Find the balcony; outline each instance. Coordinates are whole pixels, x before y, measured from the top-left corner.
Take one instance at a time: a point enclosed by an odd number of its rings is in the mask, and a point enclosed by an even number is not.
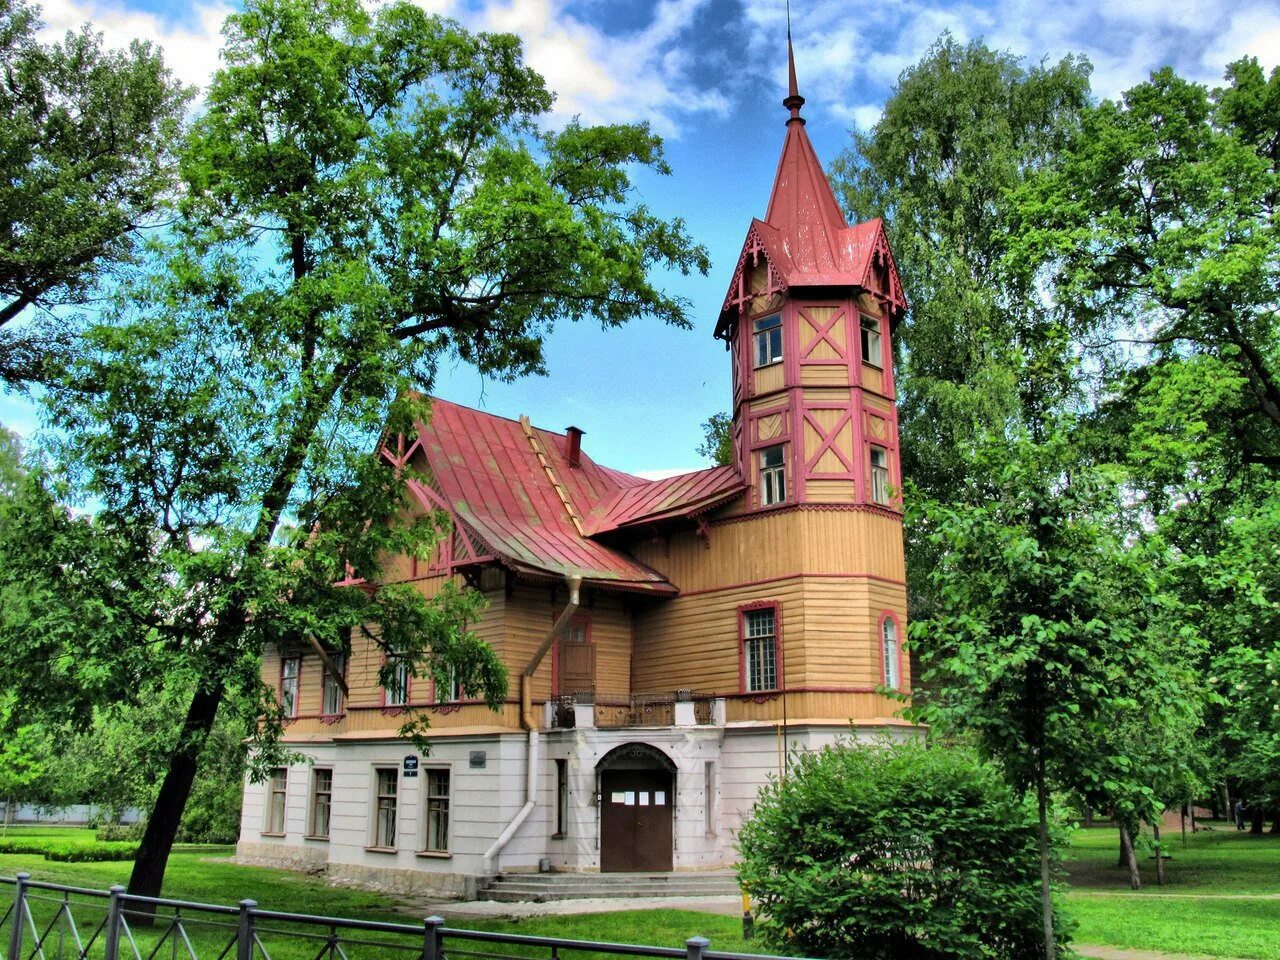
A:
[[[622,696],[582,694],[553,697],[547,704],[548,727],[558,729],[586,728],[613,729],[656,727],[716,726],[725,723],[725,699],[686,690],[666,693],[636,694]]]

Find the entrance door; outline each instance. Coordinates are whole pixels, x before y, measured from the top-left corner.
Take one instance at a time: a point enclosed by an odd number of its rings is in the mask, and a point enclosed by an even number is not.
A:
[[[673,865],[673,806],[672,775],[664,770],[604,770],[601,775],[602,794],[601,828],[601,871],[606,872],[671,872]]]
[[[586,624],[577,619],[566,626],[556,640],[556,651],[557,695],[569,695],[595,692],[595,645],[590,643]]]

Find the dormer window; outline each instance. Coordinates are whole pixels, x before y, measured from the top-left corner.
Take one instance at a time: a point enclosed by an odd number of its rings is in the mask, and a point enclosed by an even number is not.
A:
[[[781,315],[774,315],[755,320],[753,324],[755,352],[755,366],[759,368],[779,362],[783,359],[782,332]]]
[[[882,346],[882,340],[879,320],[863,315],[861,319],[861,345],[863,362],[876,367],[883,367]]]
[[[782,444],[765,448],[759,451],[760,465],[760,500],[762,507],[785,502],[786,492],[785,463]]]

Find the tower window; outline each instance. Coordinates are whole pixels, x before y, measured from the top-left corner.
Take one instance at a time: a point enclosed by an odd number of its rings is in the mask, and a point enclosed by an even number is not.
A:
[[[322,669],[322,713],[328,716],[335,716],[343,713],[343,698],[342,691],[335,676],[326,669]],[[331,659],[338,673],[342,674],[344,670],[344,660],[341,654],[331,654]]]
[[[743,674],[745,693],[774,690],[778,687],[776,616],[774,607],[745,611],[743,619]]]
[[[762,367],[781,361],[783,356],[781,315],[774,315],[754,321],[755,367]]]
[[[862,316],[860,329],[861,333],[862,362],[878,367],[883,367],[882,346],[882,340],[879,321],[873,317]]]
[[[782,444],[765,448],[760,451],[760,473],[761,505],[766,506],[781,503],[786,500],[786,488],[785,467]]]
[[[890,503],[889,485],[888,457],[886,448],[871,446],[870,451],[872,500],[878,504],[886,505]]]
[[[897,625],[893,619],[887,616],[882,621],[881,631],[883,667],[883,685],[887,688],[897,690],[900,685],[900,672],[899,651],[897,635]]]

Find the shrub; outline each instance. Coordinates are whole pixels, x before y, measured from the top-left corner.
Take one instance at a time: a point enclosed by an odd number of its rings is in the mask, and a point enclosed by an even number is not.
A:
[[[140,844],[136,842],[102,842],[98,842],[52,846],[45,850],[44,855],[47,860],[63,862],[97,862],[134,860]]]
[[[147,825],[143,820],[128,824],[112,823],[104,824],[97,829],[95,836],[98,841],[140,841]]]
[[[911,743],[843,744],[810,753],[795,753],[789,775],[762,790],[752,815],[739,833],[741,880],[760,905],[760,933],[770,948],[811,956],[892,960],[900,958],[1041,958],[1043,951],[1036,811],[970,750]]]

